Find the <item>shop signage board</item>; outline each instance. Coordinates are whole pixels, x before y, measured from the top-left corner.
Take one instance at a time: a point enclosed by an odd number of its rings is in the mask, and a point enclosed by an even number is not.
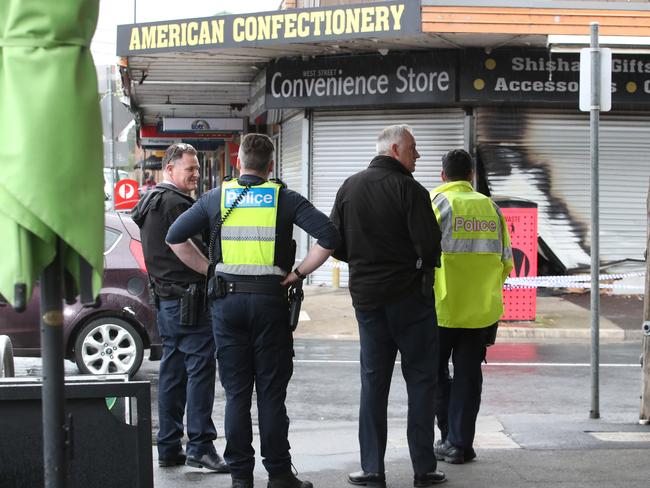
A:
[[[138,182],[132,179],[122,179],[115,184],[114,194],[115,210],[125,210],[132,209],[137,203],[139,199]]]
[[[143,125],[140,130],[140,145],[144,148],[156,148],[154,147],[166,148],[172,144],[191,141],[196,145],[196,141],[209,141],[216,142],[232,140],[236,133],[226,132],[194,132],[190,133],[180,132],[162,132],[157,126],[151,125]]]
[[[349,39],[390,37],[397,38],[421,33],[421,1],[413,0],[383,2],[376,4],[356,4],[333,7],[292,9],[239,15],[228,15],[117,26],[117,56],[128,56],[149,53],[257,46],[293,43],[312,43],[318,41],[340,41]]]
[[[244,125],[244,118],[177,118],[163,117],[162,128],[162,133],[173,132],[208,133],[221,132],[239,132],[243,131]]]
[[[266,85],[266,108],[295,108],[337,106],[377,106],[435,104],[448,104],[456,101],[456,72],[457,56],[454,51],[439,50],[435,51],[387,54],[329,57],[325,57],[304,61],[300,59],[284,59],[268,64]]]
[[[592,90],[592,80],[591,76],[592,66],[592,57],[593,53],[591,48],[584,48],[580,50],[580,66],[581,64],[580,78],[579,107],[581,111],[589,112],[592,108],[591,102]],[[611,86],[612,50],[607,48],[599,48],[599,58],[600,88]],[[602,111],[607,111],[611,110],[611,90],[604,90],[600,89],[599,104],[598,110]]]
[[[578,53],[552,53],[544,49],[501,49],[488,52],[481,49],[471,49],[464,52],[459,84],[460,88],[459,101],[488,103],[503,102],[530,103],[554,103],[577,106],[579,101],[580,83],[580,57]],[[611,85],[612,102],[614,106],[635,108],[650,107],[650,55],[613,54],[611,68],[612,72]]]

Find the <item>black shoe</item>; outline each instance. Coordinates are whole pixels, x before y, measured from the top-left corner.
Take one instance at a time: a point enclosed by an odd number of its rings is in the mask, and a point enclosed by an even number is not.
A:
[[[463,449],[452,444],[447,440],[442,443],[434,445],[434,450],[435,456],[437,460],[444,461],[451,464],[463,464],[465,461],[465,454]],[[474,455],[475,458],[475,452]]]
[[[186,455],[182,448],[181,450],[174,454],[175,455],[169,456],[159,457],[158,461],[159,467],[172,467],[180,465],[184,465],[186,461]]]
[[[348,482],[355,485],[372,486],[386,488],[385,474],[381,473],[371,473],[363,471],[351,473],[348,476]]]
[[[467,462],[471,461],[477,457],[475,450],[473,448],[469,448],[464,450],[464,461]]]
[[[285,473],[276,475],[269,475],[269,479],[268,481],[267,488],[313,488],[313,484],[308,481],[303,481],[298,478],[290,471]]]
[[[434,471],[420,475],[414,475],[414,487],[426,487],[431,486],[435,484],[443,483],[447,481],[446,475],[440,471]]]
[[[216,453],[207,453],[200,456],[187,456],[186,464],[193,467],[204,468],[220,473],[229,473],[230,469],[223,459]]]
[[[253,479],[247,478],[233,478],[232,481],[231,488],[254,488],[254,483]]]

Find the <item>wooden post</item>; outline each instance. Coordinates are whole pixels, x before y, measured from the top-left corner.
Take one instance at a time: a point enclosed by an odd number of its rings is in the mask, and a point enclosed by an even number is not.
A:
[[[648,255],[650,244],[650,187],[649,189],[647,204],[648,219],[648,229],[646,245],[646,265],[645,288],[643,316],[644,323],[643,328],[644,334],[642,340],[643,345],[642,362],[642,389],[640,411],[640,423],[650,423],[650,331],[648,328],[650,325],[650,271]]]

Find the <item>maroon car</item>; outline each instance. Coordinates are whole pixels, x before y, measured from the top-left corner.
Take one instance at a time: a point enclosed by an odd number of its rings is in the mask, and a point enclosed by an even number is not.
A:
[[[155,310],[149,303],[148,292],[148,279],[140,239],[139,229],[127,214],[105,213],[105,238],[104,245],[105,269],[103,286],[100,292],[100,305],[96,308],[83,307],[78,303],[64,306],[64,337],[66,358],[74,361],[83,374],[127,373],[132,376],[140,368],[146,347],[150,349],[150,359],[160,359],[161,349]],[[37,285],[25,312],[17,313],[8,305],[0,307],[0,335],[10,336],[15,356],[40,356],[39,289]]]

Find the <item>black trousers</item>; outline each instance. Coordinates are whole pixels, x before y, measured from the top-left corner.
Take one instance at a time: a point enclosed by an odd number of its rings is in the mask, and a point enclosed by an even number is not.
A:
[[[254,386],[256,392],[261,453],[266,470],[272,475],[289,471],[291,467],[290,446],[288,440],[289,419],[285,407],[286,390],[293,371],[293,340],[289,325],[287,297],[245,293],[237,293],[213,300],[211,308],[220,380],[226,394],[225,423],[226,446],[224,456],[234,478],[252,478],[255,463],[251,414],[252,392]]]
[[[474,440],[476,420],[480,407],[483,380],[481,366],[486,354],[486,334],[488,329],[471,329],[439,327],[440,351],[438,370],[438,387],[436,391],[435,407],[438,424],[441,431],[443,441],[446,439],[454,445],[465,449],[471,448]],[[453,367],[453,380],[449,375],[449,361],[451,357]]]
[[[157,318],[162,343],[163,355],[160,363],[158,400],[160,429],[157,436],[158,451],[161,458],[170,458],[176,455],[181,448],[181,442],[183,435],[183,417],[185,412],[188,440],[186,447],[187,455],[198,456],[216,452],[213,443],[217,436],[212,417],[215,387],[215,347],[209,317],[203,313],[198,325],[190,326],[180,326],[180,300],[161,300]]]
[[[387,440],[387,404],[393,370],[397,351],[400,350],[402,373],[407,386],[408,400],[407,436],[414,473],[419,475],[435,470],[436,461],[433,449],[434,424],[433,407],[438,352],[437,331],[434,301],[417,295],[407,297],[397,302],[372,310],[355,310],[360,332],[361,391],[359,421],[359,437],[362,469],[367,472],[381,473],[385,471],[384,458]]]

